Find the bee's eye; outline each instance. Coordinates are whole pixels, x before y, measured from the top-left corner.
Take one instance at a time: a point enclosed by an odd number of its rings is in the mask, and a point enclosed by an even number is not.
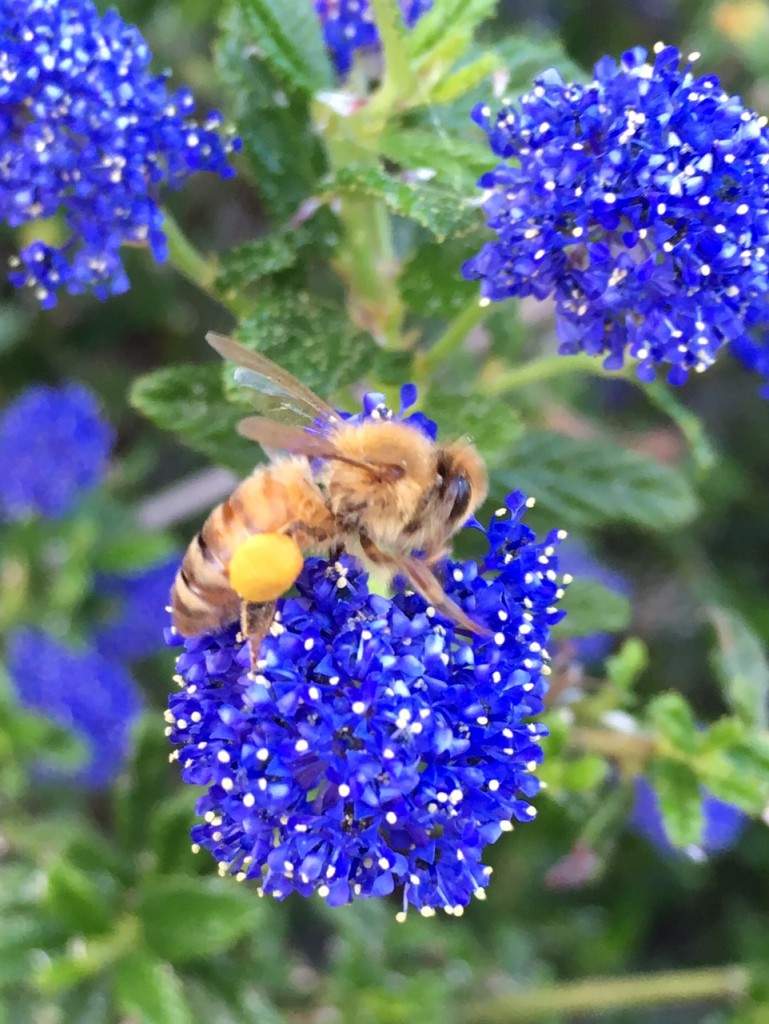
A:
[[[466,513],[471,501],[472,489],[468,479],[464,475],[454,477],[450,482],[448,490],[453,500],[449,517],[449,521],[454,521],[462,517]]]

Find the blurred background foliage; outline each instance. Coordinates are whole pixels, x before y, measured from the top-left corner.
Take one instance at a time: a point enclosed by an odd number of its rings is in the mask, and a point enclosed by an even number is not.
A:
[[[342,292],[325,259],[343,229],[334,216],[314,218],[305,238],[254,244],[310,194],[320,155],[293,120],[295,96],[276,114],[257,101],[262,83],[237,80],[238,15],[204,0],[121,0],[120,13],[144,32],[156,62],[237,123],[246,145],[232,182],[201,175],[167,200],[175,219],[204,254],[242,247],[222,262],[217,288],[229,307],[137,249],[125,255],[132,289],[107,301],[67,297],[48,312],[4,282],[0,304],[0,401],[4,406],[33,382],[82,381],[97,394],[117,436],[106,480],[62,520],[5,525],[0,543],[0,628],[6,638],[26,627],[43,629],[61,644],[88,644],[132,675],[132,699],[147,707],[135,724],[131,755],[90,786],[82,784],[83,736],[20,702],[6,669],[0,677],[0,1020],[13,1024],[356,1022],[569,1020],[618,1024],[746,1024],[769,1019],[769,834],[760,814],[769,793],[766,699],[769,682],[769,518],[767,504],[769,406],[746,371],[728,360],[675,391],[570,368],[495,392],[495,375],[555,348],[548,310],[509,301],[444,360],[430,347],[449,318],[462,316],[477,291],[456,270],[484,236],[477,224],[458,231],[441,204],[413,216],[393,197],[399,250],[410,254],[401,296],[425,342],[416,354],[382,350],[348,320]],[[471,431],[488,457],[498,494],[516,486],[539,498],[532,518],[538,530],[566,526],[575,538],[563,551],[564,567],[577,577],[558,639],[539,818],[489,850],[494,873],[488,896],[461,917],[395,920],[396,904],[383,900],[331,910],[318,900],[262,901],[189,850],[194,794],[169,763],[162,719],[174,658],[161,648],[164,575],[206,511],[226,493],[226,477],[206,473],[212,464],[243,472],[253,456],[231,436],[238,410],[228,406],[202,337],[208,329],[231,330],[242,311],[241,333],[323,393],[340,395],[362,377],[389,387],[415,375],[424,389],[423,406],[444,428]],[[663,40],[703,54],[702,65],[759,110],[769,112],[769,5],[761,0],[647,0],[629,6],[596,0],[531,3],[502,0],[479,45],[505,34],[512,95],[550,63],[576,75],[601,55]],[[462,119],[472,100],[465,96],[414,118],[413,148],[422,129],[432,162],[445,155],[444,180],[465,194],[490,157]],[[751,815],[738,837],[703,843],[701,785]],[[633,828],[634,776],[647,773],[662,799],[671,846],[646,821]],[[161,588],[131,604],[128,579],[153,567]],[[338,174],[340,195],[377,195],[381,184]],[[99,665],[72,662],[73,686],[99,688]],[[268,127],[283,158],[270,175],[259,164]],[[307,286],[322,299],[312,310],[295,309],[294,292]],[[394,131],[384,153],[397,166],[405,140]],[[448,139],[458,124],[468,141],[460,159]],[[9,231],[0,236],[0,253],[9,257],[20,242]],[[194,481],[192,499],[167,490],[179,481]],[[161,375],[142,376],[181,363],[205,368]],[[480,364],[485,397],[466,388]]]

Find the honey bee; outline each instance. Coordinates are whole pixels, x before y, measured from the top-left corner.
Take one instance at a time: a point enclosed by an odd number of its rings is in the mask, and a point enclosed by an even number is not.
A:
[[[312,552],[325,555],[345,549],[395,575],[400,573],[437,610],[468,630],[484,633],[446,593],[431,567],[448,553],[451,538],[487,496],[487,474],[482,457],[468,440],[438,445],[411,424],[375,414],[361,422],[348,422],[286,371],[229,338],[209,332],[206,340],[222,357],[239,365],[234,379],[256,390],[265,402],[277,403],[281,420],[259,416],[248,417],[237,426],[240,434],[261,444],[272,461],[255,469],[209,516],[188,547],[172,589],[172,615],[174,628],[186,637],[215,632],[240,617],[242,631],[250,646],[253,666],[275,615],[275,600],[246,600],[233,588],[229,570],[237,548],[257,534],[279,534],[293,539],[300,559]],[[284,589],[289,588],[299,568]]]

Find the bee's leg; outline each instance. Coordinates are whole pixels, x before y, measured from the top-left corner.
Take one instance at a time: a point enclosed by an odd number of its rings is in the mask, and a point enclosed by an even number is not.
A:
[[[442,585],[428,564],[407,554],[399,554],[389,555],[379,550],[367,535],[361,534],[360,539],[362,548],[366,557],[376,564],[388,565],[396,572],[405,575],[415,590],[439,612],[466,630],[481,635],[489,635],[489,629],[475,622],[446,594]]]
[[[276,605],[274,601],[260,603],[243,601],[241,607],[241,631],[249,644],[251,655],[251,670],[255,670],[258,659],[259,650],[262,642],[267,634],[273,621]]]

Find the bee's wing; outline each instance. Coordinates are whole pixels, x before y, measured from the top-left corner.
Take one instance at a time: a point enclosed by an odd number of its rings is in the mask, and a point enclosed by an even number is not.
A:
[[[257,403],[261,411],[281,421],[296,422],[307,424],[317,423],[321,431],[325,425],[337,425],[341,420],[331,407],[290,374],[262,355],[247,348],[233,339],[210,331],[206,336],[208,343],[224,358],[236,364],[235,377],[236,382],[253,390],[259,398]]]
[[[364,461],[352,458],[338,450],[333,433],[331,436],[310,432],[299,426],[282,423],[264,417],[252,416],[239,422],[238,431],[241,435],[260,444],[266,452],[278,451],[313,458],[328,459],[344,462],[364,470],[379,482],[391,481],[402,478],[404,472],[403,467],[395,464]]]
[[[307,456],[309,458],[331,458],[338,457],[336,448],[332,440],[321,434],[309,432],[300,426],[278,422],[265,417],[251,416],[239,422],[238,431],[242,436],[257,442],[267,451],[272,450]]]

